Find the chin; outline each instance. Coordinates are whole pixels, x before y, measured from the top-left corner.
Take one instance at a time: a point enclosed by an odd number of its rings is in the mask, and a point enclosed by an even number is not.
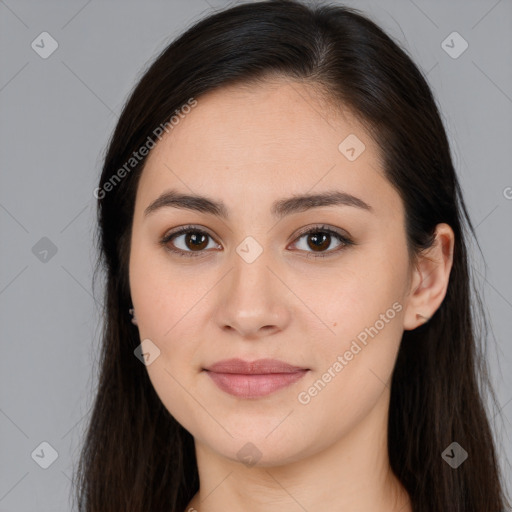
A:
[[[227,426],[233,437],[226,435],[219,437],[212,437],[210,431],[206,436],[202,436],[202,443],[206,445],[208,450],[214,451],[218,455],[249,467],[275,467],[297,462],[311,453],[315,452],[315,440],[305,438],[303,433],[290,431],[283,429],[278,436],[275,431],[269,434],[271,430],[266,422],[265,428],[260,430],[253,423],[247,430],[239,429],[231,429]]]

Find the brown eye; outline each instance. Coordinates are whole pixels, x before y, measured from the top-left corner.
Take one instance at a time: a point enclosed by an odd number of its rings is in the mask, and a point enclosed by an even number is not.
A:
[[[200,250],[205,249],[208,244],[208,235],[203,233],[197,232],[191,232],[184,235],[184,243],[186,247],[192,250]]]
[[[328,249],[331,244],[331,234],[318,232],[308,235],[308,247],[312,248],[315,251]]]
[[[354,243],[350,238],[327,227],[315,227],[301,234],[296,240],[300,241],[295,244],[301,250],[305,252],[308,257],[322,257],[329,256],[340,251],[349,245],[353,245]],[[333,249],[329,250],[334,240],[338,242]],[[306,239],[305,243],[299,243],[302,239]]]
[[[169,234],[164,237],[161,242],[167,249],[182,256],[200,256],[208,248],[216,248],[217,244],[209,245],[210,239],[213,243],[212,237],[206,232],[196,228],[188,227],[183,227]]]

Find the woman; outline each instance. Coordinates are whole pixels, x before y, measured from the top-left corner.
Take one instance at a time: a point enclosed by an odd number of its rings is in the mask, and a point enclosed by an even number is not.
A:
[[[413,62],[382,30],[356,10],[338,6],[309,7],[293,0],[241,4],[200,21],[164,50],[140,80],[127,103],[110,142],[98,188],[100,262],[106,271],[106,307],[100,382],[79,469],[78,500],[83,511],[345,510],[495,512],[506,507],[490,425],[478,384],[482,362],[477,356],[464,227],[472,228],[457,181],[444,128],[429,87]]]

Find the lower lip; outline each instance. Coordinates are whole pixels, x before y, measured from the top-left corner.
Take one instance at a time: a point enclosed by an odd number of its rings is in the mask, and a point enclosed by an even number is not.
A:
[[[278,390],[286,387],[296,382],[302,378],[308,370],[302,370],[297,372],[287,373],[257,374],[258,375],[240,374],[219,373],[207,371],[207,373],[213,381],[220,389],[229,394],[237,397],[246,399],[266,396]]]

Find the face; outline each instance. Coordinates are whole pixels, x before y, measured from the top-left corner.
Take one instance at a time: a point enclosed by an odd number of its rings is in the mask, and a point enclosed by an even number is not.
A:
[[[403,209],[399,195],[383,175],[378,149],[362,126],[348,111],[332,112],[308,85],[282,81],[252,87],[219,89],[197,99],[197,106],[154,147],[148,158],[138,186],[132,232],[129,272],[131,293],[141,340],[152,355],[147,370],[153,386],[168,411],[207,449],[231,460],[241,460],[245,450],[259,459],[258,464],[271,465],[300,460],[340,441],[374,410],[389,382],[404,328],[403,317],[409,291],[410,274]],[[153,202],[170,191],[167,201]],[[182,195],[202,198],[183,200]]]

